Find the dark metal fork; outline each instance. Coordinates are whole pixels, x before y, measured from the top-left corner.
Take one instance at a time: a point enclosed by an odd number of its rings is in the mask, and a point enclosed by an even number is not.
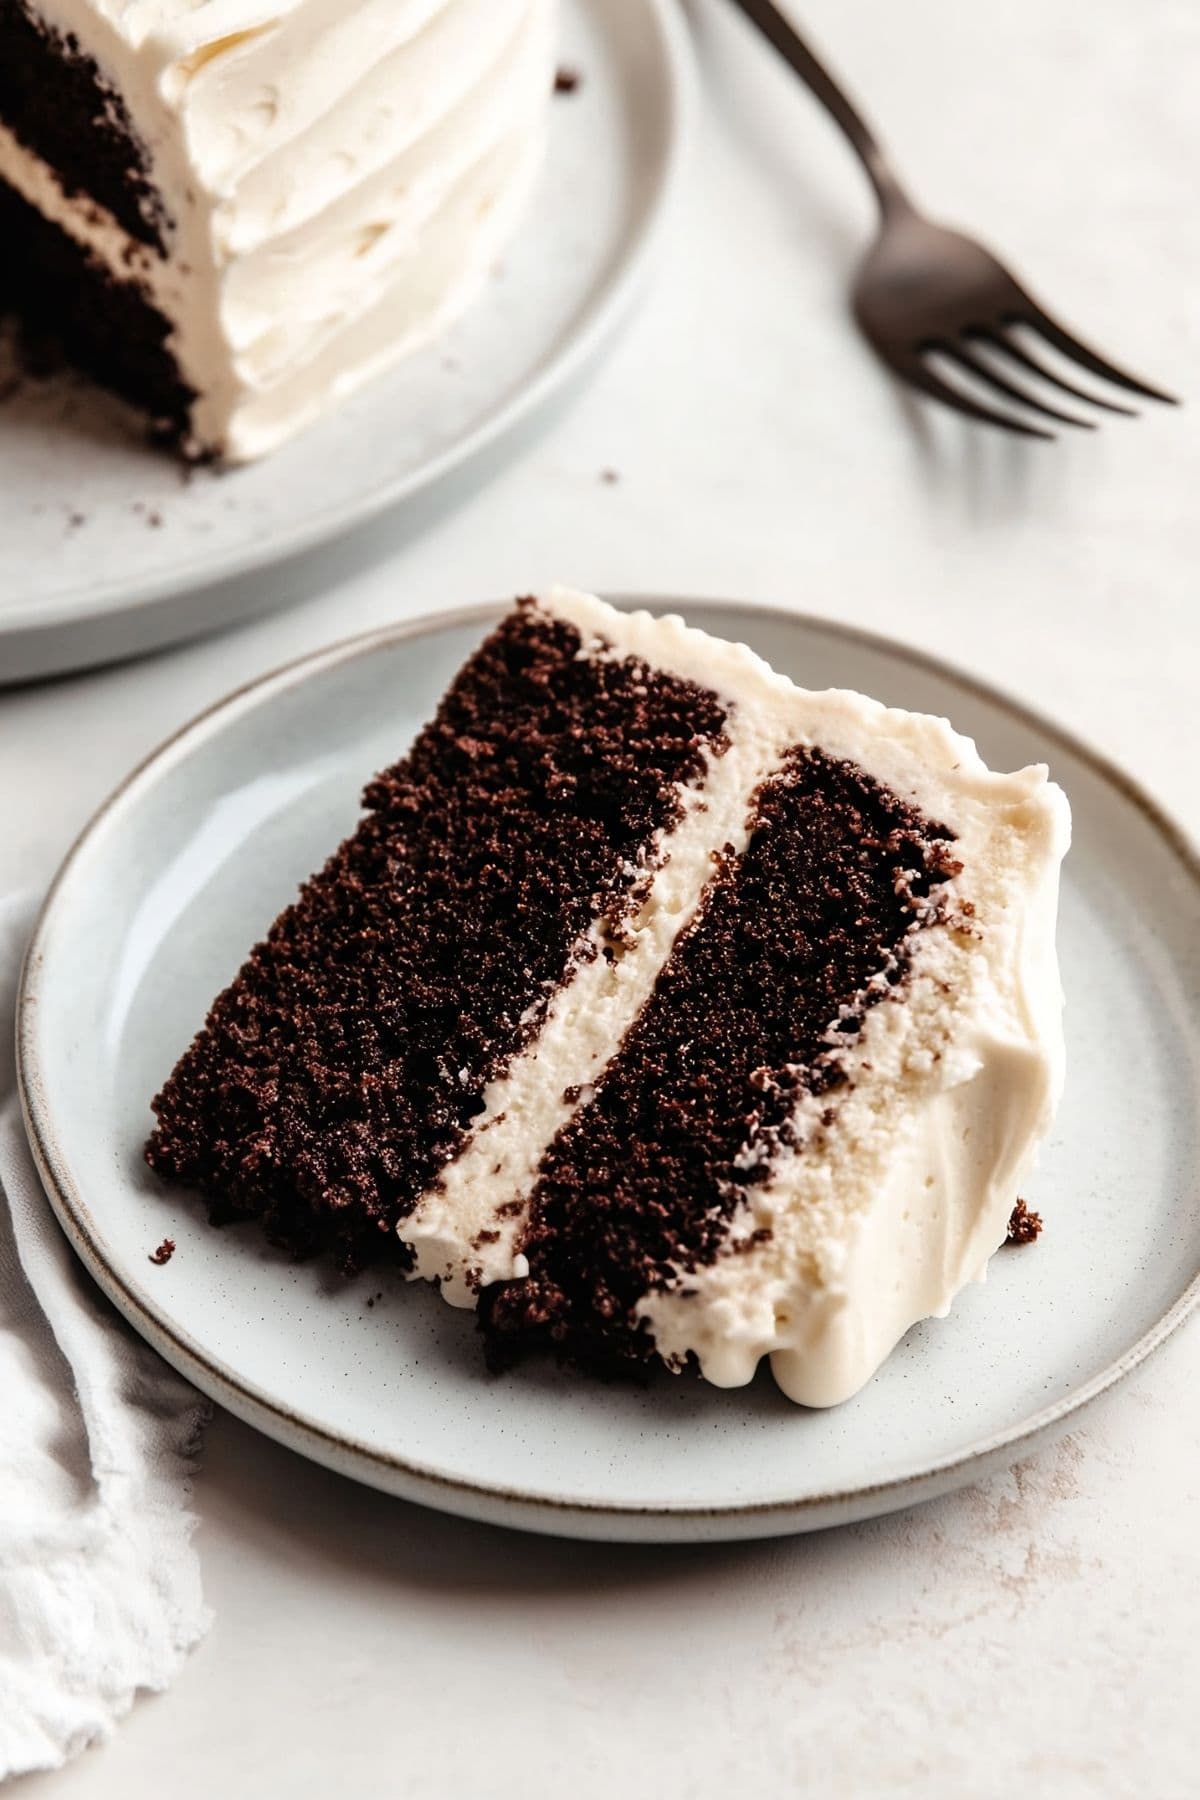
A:
[[[1051,439],[1055,433],[981,403],[945,379],[928,359],[939,355],[1005,398],[1050,419],[1092,430],[1094,422],[1063,411],[1028,391],[1021,370],[1080,400],[1114,413],[1136,416],[1131,408],[1077,387],[1012,338],[1012,327],[1026,326],[1070,361],[1129,394],[1177,405],[1175,398],[1113,365],[1060,326],[986,248],[963,234],[936,224],[920,213],[906,194],[875,136],[850,99],[771,0],[735,0],[835,119],[867,171],[880,207],[881,227],[857,274],[852,295],[853,311],[862,332],[885,363],[907,383],[969,417],[1026,436]],[[1010,359],[1011,374],[996,369],[994,356]]]

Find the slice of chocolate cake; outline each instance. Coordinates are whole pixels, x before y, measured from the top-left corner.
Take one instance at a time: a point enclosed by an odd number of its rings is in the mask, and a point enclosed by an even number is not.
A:
[[[1057,1101],[1063,1058],[1054,938],[1058,871],[1070,828],[1065,800],[1040,768],[994,775],[944,721],[888,710],[854,693],[800,691],[750,653],[683,626],[562,591],[518,607],[465,667],[409,756],[368,788],[364,821],[257,948],[156,1101],[151,1166],[207,1190],[218,1215],[252,1214],[293,1250],[330,1249],[347,1265],[388,1253],[480,1314],[496,1362],[540,1344],[593,1368],[693,1363],[717,1385],[745,1384],[764,1355],[792,1399],[823,1406],[854,1392],[915,1320],[943,1312],[1004,1241],[1015,1198]]]
[[[471,302],[521,215],[539,165],[551,101],[556,0],[290,0],[271,8],[246,0],[0,0],[0,308],[17,312],[41,334],[56,333],[75,362],[138,405],[190,452],[239,461],[265,454],[398,358],[436,335]]]

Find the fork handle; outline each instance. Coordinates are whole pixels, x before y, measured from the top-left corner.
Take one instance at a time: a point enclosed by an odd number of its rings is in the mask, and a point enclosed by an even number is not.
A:
[[[733,0],[736,5],[751,20],[809,88],[839,126],[864,167],[883,213],[910,204],[874,133],[848,95],[772,0]]]

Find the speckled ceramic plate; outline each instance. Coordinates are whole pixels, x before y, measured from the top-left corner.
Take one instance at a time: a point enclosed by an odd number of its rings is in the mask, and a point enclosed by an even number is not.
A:
[[[293,1267],[263,1246],[250,1228],[214,1232],[178,1192],[159,1187],[140,1161],[150,1097],[245,951],[354,821],[362,782],[403,750],[496,610],[440,617],[333,647],[246,688],[187,728],[133,775],[95,819],[65,864],[42,915],[27,966],[18,1026],[22,1081],[31,1140],[55,1209],[86,1266],[139,1331],[213,1398],[301,1453],[387,1491],[462,1514],[552,1533],[618,1539],[690,1540],[793,1532],[868,1516],[940,1493],[1016,1456],[1148,1355],[1196,1300],[1199,1288],[1200,875],[1195,854],[1131,783],[1046,721],[891,643],[767,609],[649,599],[751,646],[806,684],[857,687],[894,704],[948,715],[1000,767],[1046,759],[1073,802],[1076,834],[1064,881],[1060,942],[1068,1006],[1069,1080],[1058,1124],[1027,1197],[1048,1222],[1036,1246],[999,1252],[986,1283],[961,1295],[949,1319],[916,1327],[859,1397],[825,1414],[790,1407],[766,1375],[736,1393],[662,1373],[646,1391],[591,1383],[542,1364],[489,1378],[470,1319],[425,1290],[377,1277],[348,1284],[316,1266]],[[148,1254],[168,1232],[179,1248],[164,1268]]]
[[[187,473],[147,444],[139,417],[74,377],[27,385],[0,406],[0,539],[7,553],[0,568],[0,683],[24,680],[148,650],[288,602],[286,579],[234,585],[229,578],[279,562],[427,489],[488,448],[585,368],[634,291],[658,232],[679,163],[690,90],[689,54],[676,0],[562,0],[562,60],[582,73],[580,88],[554,102],[550,151],[531,210],[485,295],[451,333],[386,376],[272,457],[243,469]]]

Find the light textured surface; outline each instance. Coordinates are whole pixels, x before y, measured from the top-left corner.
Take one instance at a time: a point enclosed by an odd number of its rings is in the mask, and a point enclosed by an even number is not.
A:
[[[52,1768],[113,1731],[141,1688],[165,1689],[208,1623],[187,1503],[195,1451],[207,1409],[190,1387],[129,1333],[81,1270],[47,1208],[22,1130],[11,1054],[0,1048],[0,1451],[0,1780],[14,1771]],[[0,1018],[11,1019],[20,959],[30,929],[33,896],[9,895],[0,900]]]
[[[436,1518],[356,1490],[219,1420],[197,1495],[212,1634],[167,1697],[138,1706],[113,1746],[25,1789],[53,1800],[151,1797],[169,1769],[173,1793],[498,1795],[568,1789],[579,1800],[625,1792],[691,1800],[724,1794],[1176,1796],[1196,1791],[1200,1331],[1192,1326],[1056,1449],[980,1489],[891,1520],[794,1543],[671,1552],[555,1546]],[[569,579],[585,585],[778,597],[907,636],[1007,684],[1106,746],[1199,832],[1197,703],[1200,434],[1195,406],[1046,447],[1009,445],[909,409],[875,373],[842,318],[840,293],[869,214],[857,175],[819,117],[711,2],[697,9],[706,64],[708,117],[669,267],[617,354],[583,397],[495,471],[288,574],[302,605],[236,636],[0,702],[6,879],[45,879],[72,832],[127,766],[183,718],[242,678],[338,634],[432,606]],[[1000,241],[1045,296],[1115,354],[1200,396],[1194,99],[1200,13],[1176,1],[1026,0],[987,10],[946,1],[810,0],[804,15],[889,125],[892,144],[931,203]]]

